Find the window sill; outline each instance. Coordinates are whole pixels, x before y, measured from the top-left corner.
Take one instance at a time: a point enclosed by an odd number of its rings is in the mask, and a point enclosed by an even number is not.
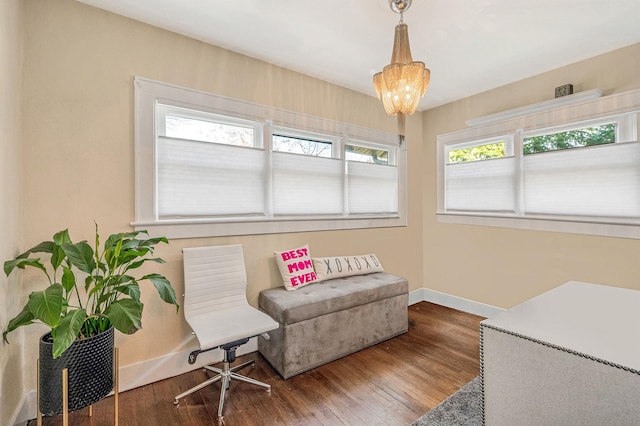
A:
[[[517,217],[513,215],[466,213],[437,212],[437,221],[443,223],[473,225],[541,231],[569,233],[619,238],[640,239],[640,221],[629,220],[627,223],[620,220],[606,218],[590,219],[574,217]]]
[[[362,216],[353,218],[326,219],[311,218],[307,220],[294,220],[278,219],[258,221],[254,220],[248,221],[224,221],[190,220],[176,220],[140,222],[135,222],[131,224],[136,231],[145,230],[149,232],[149,236],[154,237],[164,236],[170,239],[229,236],[252,235],[341,230],[372,228],[402,227],[407,225],[405,220],[398,216],[377,217],[371,216]]]

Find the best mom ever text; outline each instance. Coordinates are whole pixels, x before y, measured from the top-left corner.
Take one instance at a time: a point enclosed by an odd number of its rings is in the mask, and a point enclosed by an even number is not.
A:
[[[293,287],[310,282],[315,281],[317,277],[313,269],[313,263],[308,257],[308,251],[305,247],[297,250],[286,251],[280,253],[282,260],[286,263],[289,273],[297,272],[301,275],[295,275],[290,278],[290,282]],[[299,258],[307,257],[305,260]]]

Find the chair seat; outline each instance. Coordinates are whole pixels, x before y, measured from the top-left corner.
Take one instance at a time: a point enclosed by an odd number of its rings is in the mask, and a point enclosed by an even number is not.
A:
[[[268,315],[255,308],[248,306],[239,306],[206,313],[191,317],[185,316],[187,321],[193,330],[198,330],[197,336],[201,350],[209,349],[244,338],[256,336],[261,334],[278,328],[279,324]]]

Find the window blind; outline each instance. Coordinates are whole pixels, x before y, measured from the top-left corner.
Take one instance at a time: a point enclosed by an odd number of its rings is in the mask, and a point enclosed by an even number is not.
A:
[[[446,189],[446,199],[445,204],[447,210],[462,211],[515,212],[515,157],[504,157],[504,158],[460,163],[447,164],[445,169]]]
[[[259,149],[179,139],[174,139],[160,136],[157,143],[157,192],[158,214],[160,218],[231,215],[265,215],[264,183],[265,151]]]
[[[523,158],[524,213],[541,214],[576,215],[620,217],[640,217],[640,143],[618,143],[528,155]]]
[[[347,161],[348,193],[349,212],[357,214],[398,213],[398,171],[397,167],[393,166],[351,161]]]
[[[343,214],[343,161],[336,159],[286,153],[272,152],[272,183],[273,211],[276,215],[299,214]]]

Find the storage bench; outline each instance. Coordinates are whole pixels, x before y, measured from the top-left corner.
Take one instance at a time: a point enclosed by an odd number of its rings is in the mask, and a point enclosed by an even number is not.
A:
[[[288,378],[408,331],[408,284],[407,279],[381,272],[334,279],[308,285],[294,291],[288,291],[281,287],[262,291],[259,296],[259,307],[279,323],[281,327],[269,333],[271,339],[258,338],[258,349],[283,378]]]
[[[536,297],[481,323],[481,371],[483,380],[484,424],[493,426],[512,425],[598,425],[639,425],[640,421],[640,292],[633,290],[572,281]]]

